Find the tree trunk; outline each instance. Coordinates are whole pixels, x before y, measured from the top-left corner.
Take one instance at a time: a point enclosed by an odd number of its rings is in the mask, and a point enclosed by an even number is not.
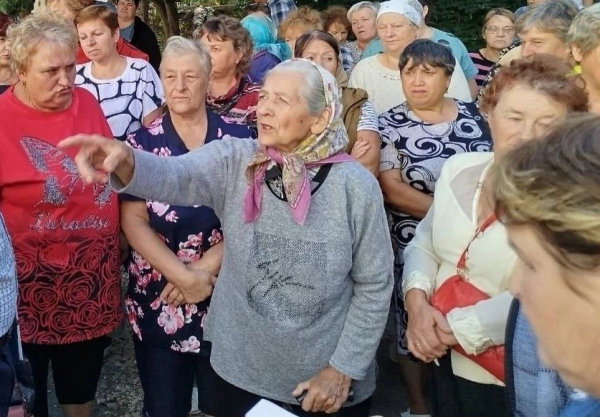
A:
[[[179,17],[177,7],[176,0],[164,0],[165,5],[170,29],[170,36],[180,35]]]
[[[142,19],[144,22],[149,23],[149,0],[141,0],[140,5],[141,9]]]
[[[171,36],[171,32],[166,8],[163,0],[152,0],[156,8],[158,14],[160,18],[163,28],[165,39],[167,39]]]

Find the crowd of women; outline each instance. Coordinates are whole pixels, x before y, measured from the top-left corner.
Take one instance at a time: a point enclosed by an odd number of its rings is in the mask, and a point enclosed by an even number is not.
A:
[[[129,27],[108,3],[71,0],[48,0],[48,10],[17,21],[0,15],[0,349],[0,416],[5,416],[12,398],[23,401],[23,369],[15,379],[16,344],[29,360],[35,393],[30,412],[37,417],[48,416],[48,382],[50,366],[57,399],[66,417],[90,417],[106,351],[125,314],[132,331],[136,362],[144,395],[144,417],[188,417],[195,386],[199,394],[195,407],[208,416],[242,417],[263,398],[299,416],[369,417],[376,384],[376,355],[391,310],[395,329],[391,354],[408,394],[409,410],[398,410],[404,416],[464,417],[525,416],[600,417],[600,360],[595,349],[600,332],[600,122],[600,5],[583,8],[569,0],[532,1],[517,19],[509,9],[490,9],[482,26],[483,47],[470,53],[457,37],[426,24],[432,5],[426,0],[361,1],[348,10],[337,6],[322,11],[291,7],[284,19],[271,19],[270,10],[283,10],[276,0],[250,5],[243,19],[199,13],[193,39],[174,36],[153,60],[130,44]],[[121,269],[129,281],[124,299],[121,293]]]

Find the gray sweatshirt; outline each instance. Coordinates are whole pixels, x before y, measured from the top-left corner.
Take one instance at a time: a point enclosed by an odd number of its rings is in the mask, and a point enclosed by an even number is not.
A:
[[[212,344],[211,365],[222,378],[241,389],[273,400],[296,403],[291,393],[299,382],[309,379],[329,364],[354,380],[355,405],[371,396],[375,388],[376,371],[375,356],[386,322],[393,284],[393,254],[380,188],[375,178],[356,162],[334,164],[324,182],[312,197],[305,225],[295,224],[287,203],[279,199],[263,183],[261,215],[253,224],[243,221],[243,197],[247,188],[245,170],[258,146],[255,141],[226,139],[213,142],[181,157],[159,157],[147,152],[135,151],[135,168],[132,181],[124,188],[113,175],[110,182],[115,190],[143,198],[179,205],[203,205],[213,208],[221,220],[225,239],[224,259],[209,311],[204,335]]]

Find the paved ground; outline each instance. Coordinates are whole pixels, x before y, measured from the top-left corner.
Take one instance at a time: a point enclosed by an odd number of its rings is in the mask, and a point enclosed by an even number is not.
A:
[[[97,404],[94,415],[98,417],[139,417],[141,408],[141,389],[134,360],[133,350],[129,328],[125,326],[118,336],[114,338],[110,353],[105,363],[98,389]],[[378,388],[374,396],[372,415],[379,415],[385,417],[400,417],[400,412],[406,409],[405,393],[399,378],[399,372],[396,364],[389,359],[389,349],[390,337],[384,337],[378,353],[379,372],[378,381]],[[63,417],[55,399],[54,393],[50,391],[50,417]]]

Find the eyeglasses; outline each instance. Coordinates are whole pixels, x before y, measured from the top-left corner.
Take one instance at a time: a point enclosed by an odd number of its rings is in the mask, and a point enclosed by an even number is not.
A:
[[[510,34],[514,32],[514,27],[506,27],[500,28],[496,26],[488,26],[487,28],[486,26],[486,31],[492,34],[497,34],[501,32],[503,34]]]

